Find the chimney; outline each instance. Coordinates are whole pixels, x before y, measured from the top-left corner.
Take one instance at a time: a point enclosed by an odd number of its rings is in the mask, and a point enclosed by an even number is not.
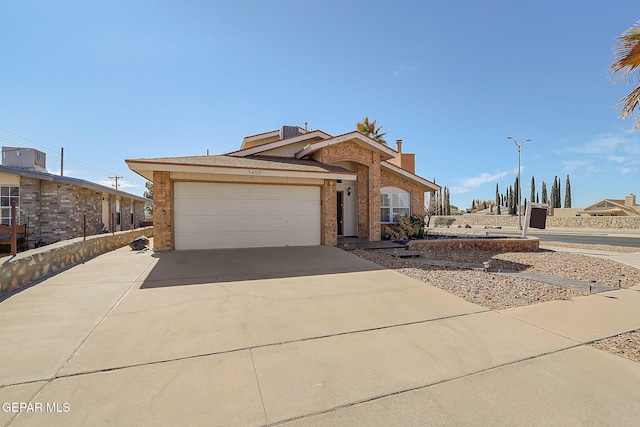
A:
[[[630,195],[625,196],[625,206],[635,206],[636,204],[636,197],[634,194],[630,194]]]
[[[402,139],[397,139],[399,140],[396,140],[397,147],[397,151],[398,153],[402,153]]]

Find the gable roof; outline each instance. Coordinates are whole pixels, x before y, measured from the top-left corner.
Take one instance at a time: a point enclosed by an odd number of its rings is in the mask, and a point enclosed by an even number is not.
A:
[[[312,160],[304,160],[286,157],[264,156],[254,156],[238,157],[227,155],[216,155],[212,156],[196,156],[130,159],[125,160],[129,167],[137,173],[148,179],[152,178],[153,170],[164,171],[233,174],[238,175],[246,175],[251,171],[268,171],[272,173],[261,175],[276,176],[285,175],[289,172],[301,173],[310,178],[337,179],[355,179],[355,173],[341,167],[329,165]]]
[[[625,200],[615,199],[604,199],[583,209],[581,212],[590,213],[597,213],[620,212],[622,211],[630,213],[632,215],[638,215],[640,212],[637,210],[640,205],[637,204],[633,206],[626,205]],[[599,207],[599,205],[609,203],[614,206]]]
[[[371,149],[380,153],[382,161],[383,160],[394,158],[398,155],[398,152],[387,146],[363,134],[356,130],[351,132],[336,136],[325,140],[310,144],[296,154],[296,158],[302,158],[311,154],[322,148],[336,144],[342,143],[348,141],[352,141]]]
[[[27,169],[4,166],[0,166],[0,173],[6,173],[40,180],[53,182],[66,185],[70,185],[106,193],[133,199],[142,202],[149,202],[149,199],[109,187],[86,180],[52,174],[48,172],[41,172]]]
[[[279,140],[247,148],[243,148],[226,154],[231,156],[242,157],[250,155],[255,155],[259,153],[303,141],[321,138],[322,139],[328,139],[332,136],[320,130],[316,130],[310,132]]]

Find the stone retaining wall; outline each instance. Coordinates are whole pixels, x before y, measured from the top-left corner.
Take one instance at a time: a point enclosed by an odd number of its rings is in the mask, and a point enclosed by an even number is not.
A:
[[[498,252],[502,251],[509,252],[530,252],[539,250],[539,238],[528,237],[524,239],[520,238],[508,238],[490,239],[476,238],[466,239],[462,238],[452,239],[430,240],[417,240],[408,242],[408,249],[417,251],[424,250],[439,251],[458,250],[462,249],[467,250],[472,250],[493,251]]]
[[[62,241],[46,246],[19,253],[16,257],[8,256],[0,260],[0,294],[22,287],[49,274],[53,273],[61,269],[81,262],[101,254],[126,246],[132,240],[140,236],[153,237],[154,227],[143,227],[135,230],[89,236],[85,239],[79,238]]]
[[[586,216],[574,217],[547,217],[546,227],[550,228],[582,228],[605,229],[640,229],[640,216],[635,217],[629,216],[606,217]],[[467,224],[473,227],[492,226],[513,227],[517,227],[518,223],[518,216],[502,215],[460,215],[456,216],[432,216],[430,225],[433,227],[446,227],[449,223],[451,228],[463,227]],[[522,219],[524,222],[524,215]]]

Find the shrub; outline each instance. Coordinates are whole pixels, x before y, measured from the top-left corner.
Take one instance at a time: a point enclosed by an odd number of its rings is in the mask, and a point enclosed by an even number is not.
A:
[[[390,240],[406,240],[425,237],[425,228],[426,224],[424,215],[414,214],[408,217],[406,216],[396,216],[396,223],[390,226],[385,227],[384,233],[386,238]]]

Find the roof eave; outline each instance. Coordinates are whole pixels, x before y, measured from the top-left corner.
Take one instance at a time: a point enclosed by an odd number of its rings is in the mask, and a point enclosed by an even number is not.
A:
[[[381,154],[381,160],[385,160],[397,157],[397,151],[370,138],[357,131],[354,131],[333,137],[324,141],[318,142],[314,144],[310,144],[297,153],[295,157],[300,159],[313,153],[324,147],[344,142],[355,140],[365,144]]]
[[[244,148],[231,152],[225,154],[236,157],[243,157],[256,154],[273,149],[283,147],[287,145],[303,141],[307,139],[311,139],[319,137],[325,139],[331,138],[331,135],[319,130],[315,130],[307,133],[268,143],[248,148]]]
[[[195,173],[216,174],[242,176],[283,177],[293,177],[319,179],[334,179],[355,180],[358,174],[348,171],[343,172],[337,171],[308,171],[292,169],[282,169],[250,168],[234,166],[187,165],[183,164],[164,162],[144,162],[133,160],[127,160],[130,169],[144,177],[146,173],[150,172],[152,177],[154,171]]]
[[[441,186],[403,169],[390,163],[384,161],[381,162],[381,166],[392,171],[423,185],[431,189],[427,191],[439,191],[441,188]]]

